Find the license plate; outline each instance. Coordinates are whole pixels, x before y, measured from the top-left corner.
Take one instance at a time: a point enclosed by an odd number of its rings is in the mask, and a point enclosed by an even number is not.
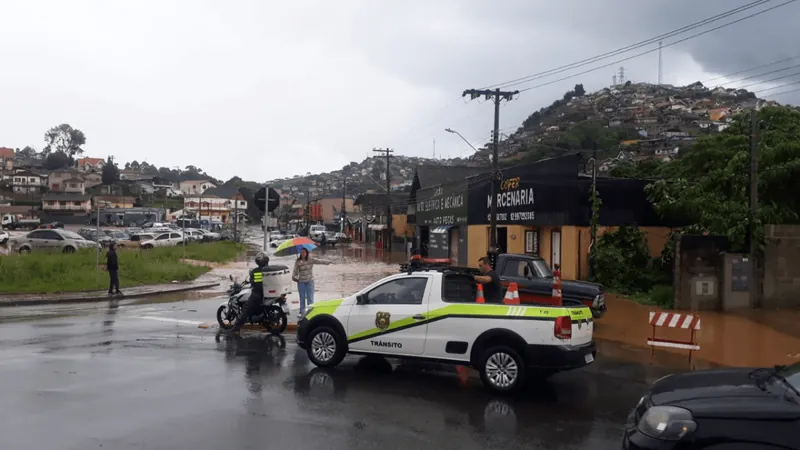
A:
[[[594,360],[593,354],[590,353],[585,355],[585,362],[588,364],[593,362]]]
[[[289,312],[289,308],[288,305],[284,304],[282,304],[281,307],[284,313],[288,313]]]

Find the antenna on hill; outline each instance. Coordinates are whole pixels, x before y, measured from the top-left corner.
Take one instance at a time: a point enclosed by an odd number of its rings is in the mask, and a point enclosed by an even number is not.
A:
[[[617,76],[615,73],[612,77],[612,87],[616,86],[617,84]]]
[[[436,157],[436,145],[435,138],[433,138],[433,158],[435,161]]]
[[[626,80],[625,79],[625,70],[623,66],[622,65],[619,69],[619,75],[618,80],[620,85],[624,85]]]
[[[663,69],[662,48],[662,41],[659,41],[658,60],[658,86],[662,85],[663,81]]]

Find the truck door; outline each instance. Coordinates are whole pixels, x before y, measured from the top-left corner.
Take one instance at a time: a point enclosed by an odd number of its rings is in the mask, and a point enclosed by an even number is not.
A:
[[[377,353],[412,355],[421,355],[424,351],[428,326],[425,321],[428,311],[428,298],[430,294],[431,276],[405,276],[387,281],[361,294],[363,303],[352,305],[347,322],[347,332],[350,350]]]
[[[504,289],[512,282],[516,282],[519,289],[520,303],[553,304],[551,280],[539,277],[528,259],[522,258],[507,257],[502,265],[500,276]]]

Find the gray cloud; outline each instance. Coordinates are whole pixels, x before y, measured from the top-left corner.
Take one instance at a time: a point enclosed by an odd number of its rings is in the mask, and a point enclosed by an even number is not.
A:
[[[430,156],[435,138],[438,155],[467,156],[470,148],[442,129],[452,126],[478,145],[487,138],[492,122],[492,106],[460,100],[461,90],[490,85],[560,66],[662,33],[743,4],[745,0],[720,2],[607,0],[546,2],[541,0],[506,0],[500,3],[477,0],[330,2],[303,0],[280,3],[245,0],[223,3],[207,0],[144,1],[131,4],[87,0],[27,2],[23,0],[6,0],[0,10],[5,25],[0,31],[0,54],[5,68],[0,74],[0,146],[40,145],[45,129],[63,121],[83,129],[88,137],[87,152],[94,156],[116,155],[119,160],[143,160],[165,166],[195,164],[224,179],[236,174],[256,180],[335,169],[367,155],[373,146],[393,147],[403,154]],[[684,83],[704,79],[794,55],[792,45],[798,32],[791,26],[799,7],[795,4],[665,50],[665,82]],[[617,65],[526,92],[503,107],[501,126],[512,131],[532,111],[552,102],[579,81],[590,91],[609,84]],[[657,56],[652,54],[624,63],[631,80],[655,82],[657,75]],[[524,88],[553,80],[555,76],[513,87]]]

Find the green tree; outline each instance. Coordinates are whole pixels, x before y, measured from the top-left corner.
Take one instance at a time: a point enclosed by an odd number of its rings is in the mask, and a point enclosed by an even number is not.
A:
[[[103,167],[101,176],[102,178],[102,183],[106,185],[112,185],[119,180],[119,170],[116,164],[110,155]]]
[[[749,204],[750,133],[751,127],[749,115],[738,115],[723,133],[702,138],[678,160],[665,164],[656,171],[658,176],[665,179],[655,182],[647,187],[648,196],[657,211],[664,216],[688,220],[696,231],[724,235],[728,237],[736,249],[744,249],[750,219]],[[800,183],[796,182],[800,174],[800,112],[788,107],[769,107],[758,111],[757,119],[761,127],[758,145],[758,173],[759,207],[754,222],[757,240],[762,241],[763,231],[762,224],[797,223],[800,209]]]
[[[583,84],[576,84],[573,90],[574,94],[579,97],[585,95],[586,92],[585,91]]]
[[[84,134],[81,130],[72,127],[68,124],[61,124],[50,129],[46,132],[44,137],[46,145],[42,151],[48,155],[54,152],[62,152],[71,158],[83,153],[82,147],[86,142],[86,138]]]
[[[33,158],[35,157],[37,153],[36,149],[30,146],[27,146],[17,152],[17,155],[23,158]]]
[[[74,160],[65,153],[61,151],[56,151],[51,153],[48,153],[45,159],[44,166],[47,170],[55,170],[71,166]]]

